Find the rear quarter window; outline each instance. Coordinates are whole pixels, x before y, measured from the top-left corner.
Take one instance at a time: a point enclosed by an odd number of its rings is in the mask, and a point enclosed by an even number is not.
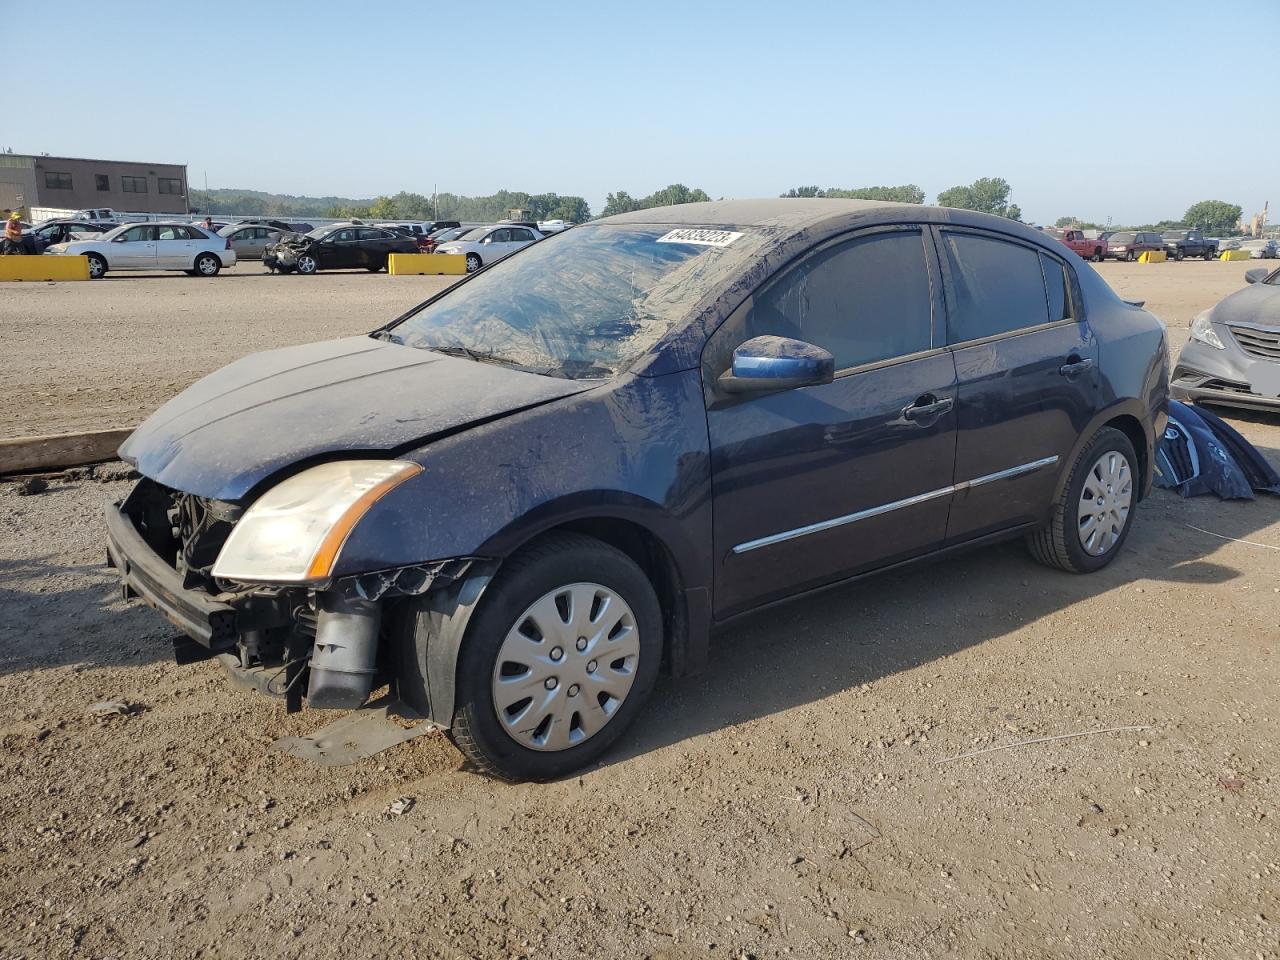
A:
[[[960,343],[1012,332],[1050,322],[1050,314],[1040,256],[1029,247],[979,235],[943,232],[942,253],[947,270],[948,338],[949,343]]]

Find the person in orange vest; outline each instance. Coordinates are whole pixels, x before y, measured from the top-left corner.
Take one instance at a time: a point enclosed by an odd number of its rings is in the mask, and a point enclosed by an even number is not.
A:
[[[2,253],[6,255],[24,253],[21,219],[19,212],[13,210],[5,224],[3,247]]]

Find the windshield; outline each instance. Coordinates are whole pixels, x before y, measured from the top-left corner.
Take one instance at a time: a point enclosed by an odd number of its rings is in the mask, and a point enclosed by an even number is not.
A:
[[[318,227],[305,234],[305,236],[314,240],[320,240],[334,230],[333,224],[328,226]]]
[[[734,277],[758,252],[767,239],[761,234],[717,234],[731,238],[721,246],[664,239],[675,232],[669,225],[586,225],[530,246],[419,309],[383,336],[419,349],[441,349],[477,358],[496,359],[529,371],[574,379],[608,378],[626,368],[674,326],[684,322],[693,306],[703,297]]]
[[[1164,239],[1184,239],[1188,236],[1188,231],[1167,231],[1162,235]]]
[[[1108,238],[1110,243],[1132,243],[1135,239],[1135,235],[1130,233],[1114,233]]]
[[[454,239],[461,241],[477,241],[487,234],[491,228],[485,227],[481,227],[468,230],[462,233]]]

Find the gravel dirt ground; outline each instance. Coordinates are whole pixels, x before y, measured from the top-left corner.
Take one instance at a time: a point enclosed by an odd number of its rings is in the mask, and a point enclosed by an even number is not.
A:
[[[651,706],[602,765],[559,783],[509,786],[470,773],[444,737],[430,734],[348,767],[321,768],[267,750],[275,738],[314,731],[330,718],[238,691],[213,664],[173,665],[167,624],[148,608],[123,602],[103,559],[100,508],[128,483],[64,478],[36,497],[0,482],[0,940],[0,957],[394,957],[907,958],[1280,957],[1279,794],[1280,499],[1228,503],[1156,493],[1140,506],[1125,552],[1102,573],[1080,578],[1037,567],[1015,543],[874,579],[744,620],[717,637],[705,676],[660,683]],[[361,276],[239,280],[234,274],[207,282],[184,278],[5,288],[0,330],[22,348],[1,362],[6,412],[28,376],[63,403],[68,385],[110,367],[117,412],[125,422],[243,349],[357,331],[423,297],[433,283]],[[1175,351],[1190,317],[1239,285],[1243,264],[1102,265],[1121,294],[1146,300],[1169,324]],[[1274,417],[1231,418],[1278,465],[1280,429]],[[1015,747],[947,763],[958,753],[1126,725],[1146,728]],[[153,341],[138,365],[114,346],[138,335]],[[125,713],[96,717],[89,708],[103,700],[126,703]],[[42,420],[37,432],[84,425],[70,418]]]

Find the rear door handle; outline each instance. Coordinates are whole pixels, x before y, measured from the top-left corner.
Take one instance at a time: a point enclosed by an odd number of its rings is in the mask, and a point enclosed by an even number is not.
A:
[[[1062,365],[1059,369],[1059,374],[1070,379],[1074,378],[1090,370],[1094,365],[1094,360],[1091,358],[1068,358],[1068,362]]]
[[[953,408],[954,402],[952,398],[937,398],[930,394],[926,394],[917,399],[914,403],[904,408],[902,414],[905,420],[928,423],[948,412]]]

